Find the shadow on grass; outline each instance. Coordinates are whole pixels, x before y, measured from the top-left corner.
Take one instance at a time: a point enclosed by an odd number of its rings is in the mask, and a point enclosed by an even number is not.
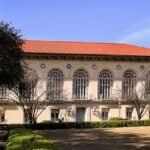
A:
[[[150,136],[142,134],[130,133],[130,131],[128,132],[113,132],[112,130],[106,129],[68,129],[64,130],[63,129],[59,130],[52,130],[38,131],[34,131],[48,139],[54,139],[55,142],[63,146],[64,150],[150,150]]]

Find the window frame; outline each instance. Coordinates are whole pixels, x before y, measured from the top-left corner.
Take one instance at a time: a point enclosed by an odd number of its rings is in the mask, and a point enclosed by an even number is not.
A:
[[[109,108],[102,108],[102,110],[101,119],[104,120],[104,121],[109,119]]]
[[[107,100],[111,99],[112,93],[112,89],[113,79],[111,71],[107,70],[103,70],[99,73],[98,80],[98,99],[103,100]]]
[[[24,88],[26,88],[22,91],[21,95],[23,100],[24,99],[27,99],[34,100],[36,96],[37,92],[38,77],[37,73],[35,73],[37,72],[31,69],[29,69],[25,75],[24,82]]]
[[[89,77],[87,71],[83,69],[80,69],[76,71],[73,76],[73,99],[80,100],[84,100],[88,99],[88,93]]]
[[[63,74],[61,70],[57,69],[53,69],[49,72],[48,76],[47,89],[46,95],[47,99],[48,100],[59,100],[63,99]]]
[[[27,111],[28,110],[24,110],[23,115],[24,113],[24,123],[28,123],[29,121],[29,115]]]
[[[51,109],[51,121],[54,122],[58,122],[59,121],[59,117],[60,109]]]
[[[135,72],[131,70],[128,70],[123,73],[122,86],[122,99],[129,99],[133,96],[135,88],[136,88],[136,76]]]
[[[6,87],[2,85],[1,87],[0,85],[0,99],[6,99],[7,97],[7,88]]]
[[[145,88],[145,97],[146,99],[150,98],[150,71],[148,71],[146,75]]]
[[[129,107],[127,107],[126,110],[126,119],[128,120],[132,120],[133,108]]]

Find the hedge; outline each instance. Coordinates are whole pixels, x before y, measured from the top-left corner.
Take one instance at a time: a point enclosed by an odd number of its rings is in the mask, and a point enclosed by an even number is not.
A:
[[[38,130],[51,129],[63,129],[80,128],[103,128],[110,127],[108,128],[115,127],[127,127],[144,126],[150,126],[150,120],[139,120],[141,121],[137,120],[110,120],[108,121],[92,122],[67,122],[57,123],[47,122],[39,123],[32,125],[32,129],[34,130],[34,129]],[[26,124],[10,124],[9,127],[11,129],[21,127],[29,128],[30,127]]]
[[[34,150],[38,149],[43,150],[58,150],[58,148],[59,147],[52,142],[54,141],[49,141],[45,139],[43,139],[45,138],[32,132],[31,130],[23,128],[19,128],[11,130],[10,137],[9,135],[8,141],[6,146],[6,150],[31,150],[35,149]],[[60,147],[59,149],[60,150]]]

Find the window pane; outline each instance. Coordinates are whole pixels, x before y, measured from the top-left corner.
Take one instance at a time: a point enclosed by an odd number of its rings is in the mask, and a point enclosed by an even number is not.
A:
[[[23,83],[20,88],[21,90],[21,95],[23,99],[34,99],[36,94],[36,88],[38,80],[36,72],[32,70],[28,70],[27,74],[25,76]]]
[[[0,89],[0,99],[5,99],[6,97],[6,88],[3,86],[1,86]]]
[[[5,120],[5,114],[2,114],[1,117],[1,121],[4,122]]]
[[[133,108],[126,108],[126,117],[129,121],[130,119],[131,121],[132,117]]]
[[[59,109],[52,109],[51,112],[51,121],[56,122],[57,122],[59,118],[58,119],[59,115]]]
[[[132,97],[133,96],[134,88],[135,90],[136,77],[133,71],[129,70],[125,72],[123,76],[122,89],[122,95],[123,99],[128,99]]]
[[[102,108],[102,120],[108,120],[108,116],[109,110],[108,108]]]
[[[47,91],[47,99],[50,100],[60,100],[62,97],[62,89],[63,79],[63,75],[61,71],[57,69],[53,69],[52,72],[51,70],[48,76],[48,80]]]
[[[111,72],[107,70],[102,70],[104,71],[100,72],[99,77],[99,86],[98,84],[99,90],[99,96],[98,94],[99,99],[110,99],[111,95],[111,91],[112,81],[112,77]]]
[[[73,98],[76,99],[87,99],[88,89],[88,76],[87,72],[81,69],[76,72],[75,73],[73,79]]]
[[[146,82],[145,86],[146,84],[145,89],[145,96],[146,98],[150,98],[150,70],[146,75]]]

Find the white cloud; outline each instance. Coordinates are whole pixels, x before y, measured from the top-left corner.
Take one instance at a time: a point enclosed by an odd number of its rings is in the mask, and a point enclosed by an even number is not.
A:
[[[148,40],[148,38],[150,42],[150,32],[150,28],[145,28],[147,29],[144,29],[130,33],[124,36],[120,37],[118,41],[116,42],[123,43],[137,43],[135,42],[139,41],[143,40],[141,41]]]

